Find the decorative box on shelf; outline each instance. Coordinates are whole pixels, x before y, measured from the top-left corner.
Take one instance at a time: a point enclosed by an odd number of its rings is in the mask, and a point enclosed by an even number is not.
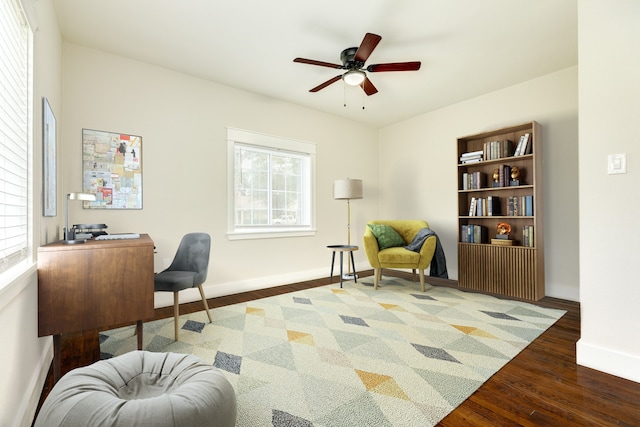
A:
[[[508,246],[512,246],[513,244],[513,240],[498,238],[492,238],[491,240],[491,244],[495,245]]]

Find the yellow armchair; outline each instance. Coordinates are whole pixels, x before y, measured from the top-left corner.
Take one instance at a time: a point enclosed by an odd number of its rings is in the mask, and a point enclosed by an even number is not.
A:
[[[382,274],[382,268],[403,268],[412,269],[415,278],[416,268],[419,272],[419,276],[422,292],[425,291],[424,271],[430,264],[435,253],[437,237],[434,234],[426,238],[419,252],[415,252],[407,249],[403,246],[387,248],[379,251],[378,240],[368,225],[363,236],[365,252],[369,262],[374,269],[374,289],[377,289],[378,284]],[[416,235],[421,229],[429,227],[428,222],[421,220],[374,220],[367,224],[379,224],[391,226],[403,239],[406,245],[410,244]]]

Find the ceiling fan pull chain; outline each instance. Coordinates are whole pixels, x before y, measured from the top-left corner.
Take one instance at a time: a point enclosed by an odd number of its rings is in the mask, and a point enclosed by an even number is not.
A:
[[[347,104],[346,103],[346,84],[343,83],[343,100],[344,106],[346,109]]]

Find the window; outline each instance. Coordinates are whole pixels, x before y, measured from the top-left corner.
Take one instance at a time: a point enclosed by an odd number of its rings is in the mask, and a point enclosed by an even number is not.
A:
[[[29,203],[30,185],[29,175],[32,113],[32,92],[31,69],[32,65],[31,32],[24,12],[18,0],[0,1],[0,79],[0,272],[4,272],[21,261],[30,257],[30,241],[29,237],[31,216]]]
[[[228,145],[229,181],[229,239],[270,237],[286,235],[306,235],[313,234],[314,223],[313,194],[314,187],[315,145],[304,142],[296,141],[231,128],[227,130]]]

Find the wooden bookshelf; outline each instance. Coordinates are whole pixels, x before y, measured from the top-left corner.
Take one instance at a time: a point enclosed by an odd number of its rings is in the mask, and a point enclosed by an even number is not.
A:
[[[458,279],[460,287],[528,300],[538,300],[545,296],[542,161],[542,126],[534,121],[518,125],[458,138],[457,144],[458,192]],[[507,223],[511,228],[509,235],[510,245],[491,243],[498,233],[495,227],[502,222]],[[524,154],[513,155],[521,138],[528,134],[528,149]],[[515,166],[519,172],[519,185],[512,185],[510,172]],[[496,169],[503,170],[502,176],[494,186],[493,176]]]

